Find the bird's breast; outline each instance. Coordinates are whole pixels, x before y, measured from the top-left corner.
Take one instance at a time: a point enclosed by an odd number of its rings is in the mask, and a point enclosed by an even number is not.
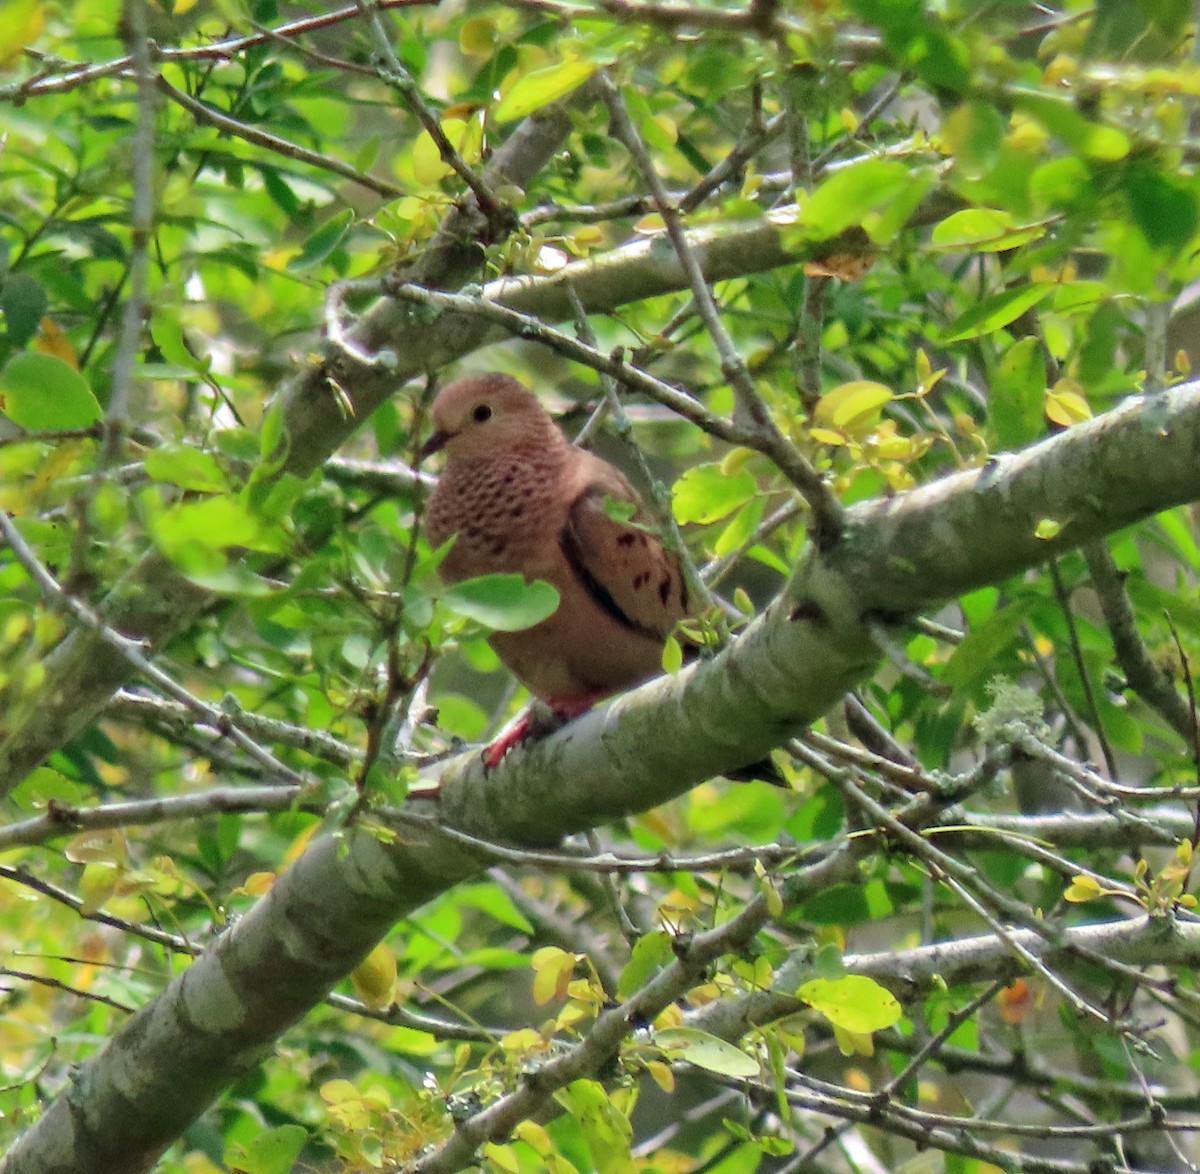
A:
[[[560,472],[556,467],[502,459],[469,463],[464,467],[446,466],[429,508],[426,534],[435,547],[455,535],[454,545],[441,567],[441,576],[449,582],[493,572],[519,572],[533,578],[546,574],[548,560],[556,556],[558,537],[566,517],[559,485]]]

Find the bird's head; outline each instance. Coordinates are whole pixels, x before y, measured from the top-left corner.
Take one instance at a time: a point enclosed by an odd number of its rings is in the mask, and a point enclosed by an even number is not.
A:
[[[434,431],[421,450],[421,460],[445,448],[450,459],[468,460],[494,456],[518,446],[523,442],[543,442],[561,436],[549,415],[532,392],[510,376],[498,373],[468,376],[450,383],[439,392],[430,410]]]

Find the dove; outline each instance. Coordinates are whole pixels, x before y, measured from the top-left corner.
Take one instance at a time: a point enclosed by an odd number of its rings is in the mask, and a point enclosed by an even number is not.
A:
[[[546,702],[561,720],[579,715],[602,698],[640,683],[661,671],[663,644],[678,620],[689,614],[689,596],[679,560],[646,525],[643,502],[626,477],[603,459],[569,442],[533,393],[509,375],[496,373],[466,376],[442,388],[430,409],[434,431],[422,450],[421,459],[443,450],[446,462],[428,506],[425,533],[435,547],[455,538],[438,571],[448,584],[488,573],[507,572],[547,581],[557,589],[560,603],[552,615],[524,631],[493,633],[489,641],[501,660],[532,695]],[[528,717],[512,726],[484,751],[490,767],[530,734]],[[608,501],[634,507],[629,521],[616,520],[605,507]]]

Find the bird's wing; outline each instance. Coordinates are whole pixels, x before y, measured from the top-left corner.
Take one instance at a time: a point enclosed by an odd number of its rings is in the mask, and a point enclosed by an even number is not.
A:
[[[688,613],[688,594],[677,556],[666,549],[657,534],[645,527],[643,510],[635,489],[614,468],[594,457],[585,465],[587,475],[570,506],[559,542],[569,565],[596,603],[626,627],[657,639],[665,639],[677,621]],[[635,512],[628,522],[616,519],[606,508],[606,504],[633,504]]]

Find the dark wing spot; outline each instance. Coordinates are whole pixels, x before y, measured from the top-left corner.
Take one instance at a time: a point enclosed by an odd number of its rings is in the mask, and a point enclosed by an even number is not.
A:
[[[658,592],[663,606],[667,605],[669,600],[671,588],[671,579],[668,574],[659,582]]]
[[[524,505],[515,505],[510,510],[510,517],[517,518],[524,516]]]
[[[609,591],[601,584],[587,567],[579,539],[570,517],[560,533],[559,540],[561,549],[574,574],[598,606],[624,627],[656,640],[662,640],[662,635],[635,621],[625,613]]]
[[[622,533],[617,540],[618,545],[625,547],[633,545],[636,540],[636,535],[632,533]]]
[[[503,554],[507,548],[507,543],[503,540],[497,540],[492,543],[490,550],[494,556],[499,556]]]
[[[650,578],[650,572],[643,571],[634,576],[633,585],[635,590],[639,590],[649,582]]]

